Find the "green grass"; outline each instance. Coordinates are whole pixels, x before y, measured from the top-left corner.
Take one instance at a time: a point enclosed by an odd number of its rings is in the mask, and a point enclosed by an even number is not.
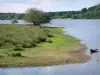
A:
[[[41,66],[52,65],[66,63],[74,63],[84,61],[74,57],[68,52],[72,51],[77,48],[83,47],[77,39],[69,35],[64,35],[63,33],[64,28],[48,27],[41,27],[43,28],[38,27],[23,25],[0,25],[0,40],[1,44],[0,51],[0,65],[1,67],[22,66]],[[77,52],[76,55],[78,55]],[[75,54],[74,55],[75,57]]]

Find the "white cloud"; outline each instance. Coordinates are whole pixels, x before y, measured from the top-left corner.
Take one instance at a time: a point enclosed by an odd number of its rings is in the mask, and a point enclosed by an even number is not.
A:
[[[41,9],[45,11],[52,11],[53,9],[54,3],[50,0],[41,0],[41,2],[37,5],[36,6],[36,7]]]
[[[25,12],[25,10],[31,7],[32,7],[32,5],[26,4],[18,4],[6,3],[0,3],[0,12],[17,12],[18,13]]]
[[[71,0],[0,0],[0,12],[16,12],[20,13],[18,12],[23,12],[27,10],[29,8],[33,7],[34,8],[38,8],[43,10],[44,11],[61,11],[76,10],[80,10],[80,9],[85,7],[89,7],[96,4],[96,3],[100,2],[100,0],[91,0],[85,1],[87,0],[73,0],[75,1]]]
[[[30,0],[23,3],[24,4],[20,3],[0,3],[0,12],[15,12],[19,13],[24,12],[29,8],[34,7],[32,8],[37,8],[41,9],[45,11],[51,11],[53,7],[52,8],[53,4],[51,1],[52,0]]]

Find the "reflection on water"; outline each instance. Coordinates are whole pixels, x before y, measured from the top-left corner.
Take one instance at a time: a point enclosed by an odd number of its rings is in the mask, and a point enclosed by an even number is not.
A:
[[[0,69],[0,75],[100,75],[100,52],[94,54],[90,54],[90,53],[89,49],[93,48],[94,49],[99,49],[100,51],[100,20],[52,20],[51,24],[56,26],[60,26],[65,28],[65,31],[69,31],[65,33],[68,33],[82,40],[82,43],[86,44],[88,48],[88,51],[87,49],[86,53],[91,56],[91,60],[85,63],[81,64],[73,64],[65,65],[53,66],[41,67],[25,68],[12,68]]]

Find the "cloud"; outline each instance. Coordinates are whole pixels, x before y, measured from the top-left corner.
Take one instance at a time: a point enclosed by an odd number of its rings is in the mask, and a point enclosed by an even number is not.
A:
[[[54,4],[51,0],[41,0],[41,2],[37,5],[36,6],[36,7],[41,9],[45,11],[52,11]]]
[[[0,0],[0,3],[22,3],[28,1],[26,0]]]
[[[24,11],[31,7],[34,7],[32,5],[26,4],[16,4],[8,3],[10,4],[6,3],[4,4],[0,3],[0,12],[14,12],[19,13],[26,12]]]
[[[28,0],[30,1],[26,1],[22,4],[23,3],[0,3],[0,12],[15,12],[19,13],[24,12],[29,8],[32,8],[30,7],[41,9],[45,11],[52,11],[53,6],[52,8],[53,5],[54,7],[53,2],[50,1],[52,0]]]
[[[75,1],[71,0],[0,0],[0,12],[23,12],[27,10],[29,8],[33,7],[34,8],[38,8],[43,10],[44,11],[63,11],[76,10],[80,10],[85,7],[89,7],[96,4],[96,3],[100,3],[100,0],[73,0]]]

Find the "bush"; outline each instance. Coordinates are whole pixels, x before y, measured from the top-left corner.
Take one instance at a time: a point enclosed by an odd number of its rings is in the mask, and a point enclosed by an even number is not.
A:
[[[14,51],[23,51],[23,50],[22,46],[18,45],[14,48]]]
[[[53,36],[52,32],[47,29],[44,29],[44,31],[47,37],[53,37]]]
[[[48,37],[52,37],[52,36],[49,30],[45,28],[41,28],[37,26],[30,26],[24,25],[20,25],[14,24],[16,25],[0,25],[0,48],[5,49],[12,49],[16,51],[21,51],[24,49],[22,48],[26,48],[35,47],[38,43],[45,42],[46,42],[47,38]]]
[[[42,42],[46,42],[46,37],[38,37],[39,41]]]
[[[31,48],[36,46],[37,45],[33,42],[29,42],[31,43],[25,43],[23,44],[23,48]]]
[[[0,58],[4,57],[2,56],[4,55],[0,55]]]
[[[9,56],[14,57],[21,57],[22,56],[20,52],[14,52],[16,53],[11,53],[11,55]]]
[[[32,47],[36,47],[36,43],[35,42],[31,42]]]
[[[18,23],[17,19],[15,18],[13,18],[11,22],[13,24]]]
[[[0,39],[0,46],[1,48],[4,43],[4,40],[2,39]]]
[[[32,44],[30,43],[25,43],[24,45],[23,43],[23,48],[31,48],[32,46]]]
[[[15,57],[21,57],[22,56],[20,52],[11,52],[13,53],[8,53],[8,56]]]
[[[13,39],[9,38],[6,38],[4,42],[6,43],[10,43],[14,45],[17,45],[17,41]]]
[[[48,43],[52,43],[52,40],[48,39],[47,41]]]
[[[4,43],[0,43],[0,48],[3,44]]]
[[[55,37],[51,34],[47,34],[47,37]]]
[[[33,41],[36,43],[40,43],[40,41],[41,40],[37,39]]]
[[[3,49],[13,49],[14,47],[14,45],[10,43],[3,43],[0,48]]]

